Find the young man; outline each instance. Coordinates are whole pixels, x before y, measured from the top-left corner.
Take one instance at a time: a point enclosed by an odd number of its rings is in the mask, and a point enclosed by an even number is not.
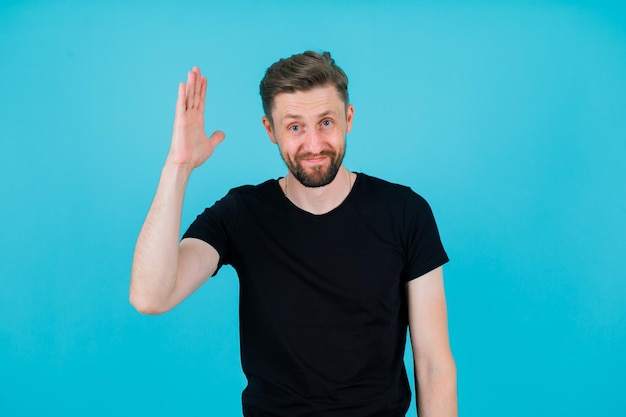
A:
[[[263,125],[271,141],[277,145],[288,168],[286,177],[231,190],[224,198],[198,216],[179,243],[181,210],[187,181],[193,169],[205,162],[225,136],[218,131],[207,137],[204,131],[204,106],[207,81],[196,67],[188,75],[187,84],[180,84],[172,142],[155,197],[137,242],[130,286],[130,302],[143,314],[161,314],[176,306],[227,263],[234,267],[240,279],[240,329],[242,368],[249,382],[242,395],[244,416],[320,416],[329,417],[404,416],[411,398],[403,359],[407,326],[410,330],[416,374],[418,412],[421,417],[457,416],[456,370],[449,346],[442,266],[447,260],[429,205],[409,188],[348,171],[342,164],[347,134],[351,130],[354,108],[348,101],[347,78],[328,53],[304,52],[271,65],[260,85],[264,110]]]

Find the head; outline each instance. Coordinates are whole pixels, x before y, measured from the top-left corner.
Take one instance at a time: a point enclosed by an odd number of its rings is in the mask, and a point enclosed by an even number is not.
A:
[[[271,141],[278,145],[281,155],[288,167],[290,172],[299,182],[308,187],[318,187],[326,185],[333,181],[342,163],[345,150],[345,138],[351,127],[353,108],[348,101],[347,78],[345,74],[335,63],[328,52],[320,54],[308,51],[276,62],[267,71],[260,85],[260,92],[265,113],[263,122]]]
[[[305,91],[324,85],[333,85],[346,106],[349,102],[348,91],[348,79],[343,70],[336,65],[329,52],[318,53],[307,51],[301,54],[297,54],[285,59],[281,59],[268,68],[265,75],[260,84],[260,93],[264,112],[269,121],[273,124],[272,113],[275,97],[281,93],[293,93],[297,91]]]

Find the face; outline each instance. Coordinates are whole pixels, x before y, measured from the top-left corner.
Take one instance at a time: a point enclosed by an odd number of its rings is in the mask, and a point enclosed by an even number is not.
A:
[[[282,157],[292,175],[303,185],[309,187],[321,187],[332,182],[341,166],[345,152],[346,136],[352,127],[353,105],[346,106],[335,87],[330,84],[309,90],[290,93],[280,93],[275,97],[272,111],[273,125],[267,117],[263,117],[263,123],[272,142],[278,145]]]

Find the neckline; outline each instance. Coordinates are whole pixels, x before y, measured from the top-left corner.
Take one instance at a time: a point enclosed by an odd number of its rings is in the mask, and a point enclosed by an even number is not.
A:
[[[279,180],[285,177],[280,177],[274,180],[274,185],[275,191],[279,194],[278,198],[282,200],[286,207],[290,208],[305,215],[317,218],[320,218],[331,215],[343,209],[354,197],[353,197],[360,185],[363,174],[358,172],[353,172],[356,176],[356,177],[348,194],[340,204],[327,212],[319,214],[316,214],[303,209],[294,204],[284,193],[282,188],[280,185]]]

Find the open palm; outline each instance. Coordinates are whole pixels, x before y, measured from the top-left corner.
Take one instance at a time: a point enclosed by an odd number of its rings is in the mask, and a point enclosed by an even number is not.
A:
[[[199,68],[195,67],[188,74],[187,84],[180,83],[178,93],[172,141],[168,158],[172,163],[187,166],[192,170],[204,163],[211,155],[216,147],[225,137],[224,132],[216,131],[208,138],[204,129],[204,114],[207,83],[206,77],[201,75]]]

